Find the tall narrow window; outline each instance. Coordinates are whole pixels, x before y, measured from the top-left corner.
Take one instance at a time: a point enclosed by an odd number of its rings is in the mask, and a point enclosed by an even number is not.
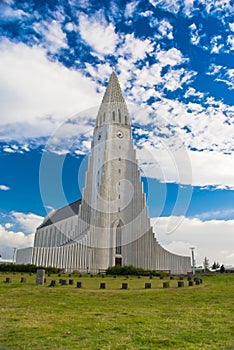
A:
[[[104,112],[103,117],[103,122],[105,122],[105,120],[106,114]]]
[[[122,252],[122,232],[120,224],[119,224],[116,229],[116,254],[121,254]]]
[[[120,124],[121,122],[121,114],[120,109],[118,109],[119,121]]]
[[[127,116],[125,116],[125,125],[127,125]]]
[[[112,114],[113,118],[113,121],[115,121],[115,112],[114,110]]]

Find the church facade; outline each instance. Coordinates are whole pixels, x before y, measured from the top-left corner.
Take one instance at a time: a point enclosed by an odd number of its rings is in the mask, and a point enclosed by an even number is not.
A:
[[[101,270],[106,270],[109,266],[122,265],[131,265],[153,270],[168,270],[175,274],[191,272],[191,263],[189,257],[176,255],[164,249],[157,241],[150,223],[147,206],[136,158],[136,153],[133,142],[129,114],[116,74],[113,72],[111,76],[98,113],[95,126],[84,187],[81,199],[48,215],[35,232],[34,247],[17,250],[16,263],[30,263],[40,266],[50,266],[57,267],[69,272],[75,271],[97,273]]]

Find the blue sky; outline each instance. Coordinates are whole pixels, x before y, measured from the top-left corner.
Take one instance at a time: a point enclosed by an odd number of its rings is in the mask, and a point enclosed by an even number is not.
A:
[[[52,1],[19,1],[5,0],[0,3],[0,216],[0,252],[4,260],[12,257],[13,248],[31,245],[36,226],[40,224],[43,216],[53,208],[58,208],[81,197],[85,171],[96,113],[112,70],[116,71],[131,114],[133,133],[149,207],[149,211],[158,241],[165,247],[175,253],[189,255],[191,247],[195,247],[197,265],[201,264],[206,255],[212,264],[214,260],[227,265],[234,264],[234,179],[233,172],[234,128],[233,124],[234,108],[234,10],[234,1],[199,0],[89,1],[62,0]]]

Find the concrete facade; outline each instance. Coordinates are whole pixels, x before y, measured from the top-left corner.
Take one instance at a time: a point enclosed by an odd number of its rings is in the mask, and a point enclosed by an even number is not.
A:
[[[96,119],[91,148],[82,199],[52,213],[48,216],[38,228],[35,235],[34,247],[32,251],[31,262],[39,266],[54,266],[69,271],[91,272],[96,273],[118,264],[123,265],[130,265],[155,270],[169,270],[173,273],[186,273],[191,270],[190,258],[176,255],[165,250],[155,239],[148,214],[148,210],[136,158],[136,154],[132,138],[129,114],[116,74],[112,73]],[[18,250],[16,262],[22,254]]]

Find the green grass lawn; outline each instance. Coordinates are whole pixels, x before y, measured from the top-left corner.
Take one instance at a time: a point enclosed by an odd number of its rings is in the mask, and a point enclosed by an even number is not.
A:
[[[151,280],[147,277],[138,278],[129,276],[129,278],[121,277],[93,277],[85,276],[81,278],[75,275],[71,277],[74,281],[74,285],[63,286],[58,284],[59,277],[55,274],[47,278],[47,283],[42,286],[35,286],[36,276],[23,275],[27,278],[27,283],[20,283],[21,275],[4,274],[0,273],[0,350],[27,350],[48,349],[52,350],[87,349],[173,349],[188,350],[193,349],[234,350],[234,315],[233,311],[234,289],[234,274],[204,276],[202,284],[189,287],[186,278],[184,288],[177,288],[178,279],[170,281],[170,288],[164,290],[161,284],[169,279],[160,280],[157,276]],[[128,283],[128,290],[120,290],[123,282]],[[151,282],[152,289],[144,289],[145,282]],[[48,287],[52,279],[57,281],[56,287]],[[82,289],[76,288],[76,281],[82,281]],[[99,289],[101,281],[106,283],[106,289]],[[12,284],[5,283],[6,277],[12,277]],[[69,279],[65,274],[62,278]]]

